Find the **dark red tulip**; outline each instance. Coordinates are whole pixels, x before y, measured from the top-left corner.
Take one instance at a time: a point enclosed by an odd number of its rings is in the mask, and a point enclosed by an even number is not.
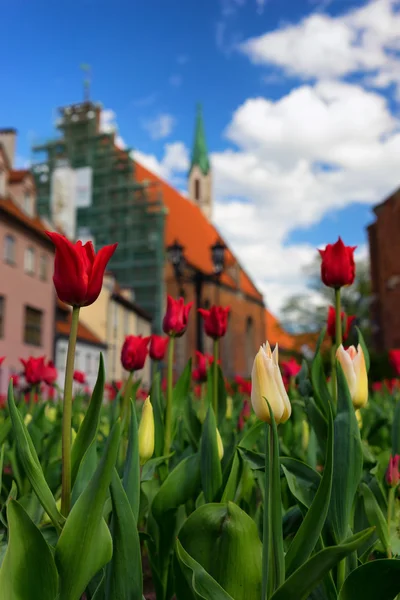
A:
[[[375,392],[381,392],[383,387],[383,383],[380,381],[378,382],[373,382],[372,385],[372,390]]]
[[[296,376],[300,371],[301,367],[293,357],[291,357],[289,361],[283,361],[281,367],[282,365],[283,376],[289,379]]]
[[[196,367],[193,371],[192,376],[194,381],[198,383],[202,383],[207,381],[207,356],[196,350]]]
[[[0,367],[4,361],[6,357],[4,356],[2,357],[0,357]]]
[[[387,484],[391,487],[396,487],[399,483],[400,479],[399,466],[400,461],[400,457],[397,453],[394,457],[391,454],[388,467],[386,474],[386,478]]]
[[[14,389],[15,388],[19,386],[19,384],[20,376],[17,374],[13,374],[10,376],[10,380],[12,380]]]
[[[162,361],[164,358],[169,341],[169,337],[162,336],[153,334],[151,337],[150,343],[149,354],[151,359],[157,361]]]
[[[389,351],[389,360],[396,375],[400,375],[400,350],[398,349],[393,349]]]
[[[327,333],[335,343],[336,337],[336,312],[334,307],[330,306],[328,310],[327,325]],[[347,316],[344,311],[341,312],[342,330],[342,337],[343,341],[347,340],[351,330],[352,326],[356,319],[356,316]]]
[[[247,380],[239,375],[236,375],[234,379],[235,383],[237,384],[238,390],[241,394],[247,395],[250,396],[251,394],[251,381]]]
[[[74,381],[76,381],[76,382],[84,385],[86,382],[86,375],[85,373],[81,371],[75,370],[73,376]]]
[[[356,247],[345,246],[340,237],[335,244],[328,244],[324,250],[319,250],[322,259],[321,266],[321,277],[324,284],[329,287],[338,288],[353,284],[355,277],[355,270],[354,251]]]
[[[198,309],[198,312],[203,316],[205,333],[210,337],[216,340],[224,336],[226,332],[228,324],[228,316],[231,309],[230,307],[212,306],[210,310],[202,309]]]
[[[176,300],[168,295],[167,300],[167,309],[163,321],[163,330],[169,337],[181,337],[185,332],[187,328],[189,312],[194,302],[189,302],[186,306],[184,303],[184,299],[181,297]]]
[[[42,382],[44,378],[45,368],[45,357],[44,356],[37,358],[31,357],[27,360],[21,359],[20,360],[24,367],[24,376],[26,381],[31,385],[36,385]]]
[[[44,372],[43,379],[46,384],[50,386],[54,384],[57,380],[58,372],[53,362],[49,361],[45,367]]]
[[[124,369],[131,372],[142,369],[144,366],[148,351],[148,345],[151,337],[146,337],[130,335],[126,337],[126,338],[121,351],[121,361]]]
[[[80,240],[74,244],[62,235],[52,232],[46,232],[56,247],[53,280],[59,299],[73,306],[87,306],[95,302],[101,291],[105,269],[118,244],[102,247],[96,255],[92,242],[87,242],[84,246]]]

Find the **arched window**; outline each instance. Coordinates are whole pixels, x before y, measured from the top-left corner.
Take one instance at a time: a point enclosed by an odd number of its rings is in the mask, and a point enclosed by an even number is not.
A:
[[[254,357],[254,323],[252,317],[248,317],[246,320],[245,337],[245,355],[246,375],[250,375],[251,373]]]
[[[24,267],[25,273],[32,275],[34,274],[35,270],[35,252],[33,248],[32,247],[28,247],[25,251],[24,260]]]
[[[200,199],[200,191],[201,193],[200,184],[200,179],[195,179],[194,185],[195,183],[194,197],[196,201],[199,201]]]
[[[4,239],[4,261],[10,265],[14,265],[16,261],[16,245],[15,238],[11,235],[6,235]]]

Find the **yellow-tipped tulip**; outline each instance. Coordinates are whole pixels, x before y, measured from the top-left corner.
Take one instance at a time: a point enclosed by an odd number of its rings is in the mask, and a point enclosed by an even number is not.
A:
[[[45,408],[45,415],[49,422],[53,423],[56,421],[57,417],[57,410],[54,406],[50,406],[48,403]]]
[[[359,429],[362,429],[363,421],[362,422],[362,417],[361,413],[359,409],[358,408],[355,412],[355,413],[359,427]]]
[[[302,447],[303,451],[306,451],[308,447],[309,443],[310,434],[310,430],[308,422],[304,419],[302,422]]]
[[[344,350],[343,345],[340,345],[336,353],[337,358],[341,365],[346,378],[351,398],[356,410],[365,406],[368,400],[368,380],[364,354],[361,346],[358,345],[357,350],[353,345],[346,350]]]
[[[27,427],[29,425],[32,420],[32,415],[29,413],[27,413],[24,418],[24,423]]]
[[[218,428],[216,429],[217,437],[217,442],[218,450],[219,460],[223,460],[222,459],[224,455],[224,449],[222,439],[220,434]]]
[[[232,419],[233,407],[233,400],[231,396],[228,396],[227,398],[226,411],[226,419],[228,420]]]
[[[269,343],[267,341],[259,350],[255,358],[252,371],[252,386],[251,399],[254,411],[259,418],[264,421],[270,423],[271,421],[267,400],[273,413],[276,424],[284,423],[288,420],[291,414],[291,406],[282,378],[278,362],[278,344],[272,353]]]
[[[140,461],[141,465],[145,464],[152,456],[154,452],[155,438],[155,431],[153,411],[152,405],[149,397],[146,398],[143,406],[141,419],[138,432],[139,450]]]

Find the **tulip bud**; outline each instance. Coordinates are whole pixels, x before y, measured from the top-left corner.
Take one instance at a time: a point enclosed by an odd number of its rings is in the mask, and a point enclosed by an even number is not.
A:
[[[277,344],[272,354],[269,343],[267,341],[259,350],[255,358],[252,371],[252,382],[251,399],[254,411],[259,418],[266,422],[271,423],[271,419],[267,400],[273,413],[276,424],[285,423],[291,415],[291,406],[282,378],[278,362],[278,346]]]
[[[31,422],[32,420],[32,415],[29,413],[27,413],[24,418],[24,423],[27,427]]]
[[[215,340],[219,339],[225,335],[227,330],[230,307],[212,306],[210,310],[202,309],[198,309],[198,312],[203,316],[204,322],[204,330],[207,335]]]
[[[310,431],[308,422],[304,419],[302,422],[302,448],[304,452],[307,450],[309,443]]]
[[[154,424],[153,407],[148,396],[143,405],[142,414],[138,432],[140,461],[141,465],[145,464],[152,456],[154,452],[155,438],[155,429]]]
[[[222,439],[220,434],[218,428],[216,429],[217,439],[218,452],[219,460],[221,461],[224,455],[224,449]]]
[[[49,422],[53,423],[56,421],[57,417],[57,409],[47,404],[45,407],[45,415]]]
[[[363,423],[362,418],[361,412],[358,408],[355,412],[355,413],[357,420],[359,428],[359,429],[363,429],[362,428]]]
[[[77,436],[77,433],[74,428],[71,428],[71,448]]]
[[[228,420],[232,419],[233,407],[233,400],[231,396],[228,396],[227,398],[226,411],[226,419]]]
[[[354,251],[356,247],[345,246],[340,237],[335,244],[328,244],[324,250],[319,250],[322,259],[321,266],[321,279],[326,286],[338,289],[343,286],[351,285],[354,281],[355,277],[355,270]]]
[[[399,483],[400,479],[399,466],[400,456],[398,455],[390,456],[388,468],[386,474],[386,479],[388,486],[396,488]]]
[[[364,354],[361,346],[358,344],[357,351],[353,345],[346,350],[345,351],[342,344],[337,350],[336,356],[342,367],[348,386],[353,405],[356,409],[364,407],[368,400],[368,380]]]

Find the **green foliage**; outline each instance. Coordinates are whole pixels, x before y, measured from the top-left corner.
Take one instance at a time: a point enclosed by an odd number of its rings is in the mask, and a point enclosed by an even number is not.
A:
[[[222,477],[221,464],[218,452],[217,433],[216,422],[214,412],[210,404],[203,427],[203,431],[201,441],[200,453],[201,461],[201,478],[204,495],[206,502],[212,502],[218,500],[218,496],[221,490],[222,482]]]

